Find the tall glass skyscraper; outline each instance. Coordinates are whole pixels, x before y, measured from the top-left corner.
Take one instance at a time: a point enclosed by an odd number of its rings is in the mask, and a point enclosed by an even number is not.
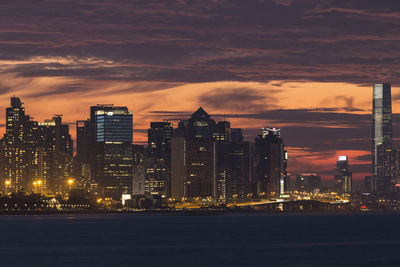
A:
[[[122,193],[132,193],[133,170],[132,145],[133,121],[132,113],[125,107],[116,107],[112,105],[99,105],[91,107],[91,117],[90,119],[92,135],[93,155],[96,156],[92,159],[93,175],[104,197],[111,197],[115,199],[120,199]]]
[[[373,85],[373,108],[372,131],[372,175],[374,178],[374,191],[386,193],[390,192],[391,166],[392,138],[392,119],[391,96],[391,85],[387,83],[382,83]]]

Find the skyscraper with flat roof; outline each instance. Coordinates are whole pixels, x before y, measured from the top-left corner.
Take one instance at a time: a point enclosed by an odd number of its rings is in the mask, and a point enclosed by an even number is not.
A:
[[[37,146],[38,168],[38,172],[32,177],[33,181],[42,181],[42,192],[52,192],[56,194],[60,194],[67,193],[68,189],[67,181],[71,176],[72,170],[73,142],[69,130],[69,125],[62,122],[62,115],[56,115],[50,120],[46,120],[43,122],[39,122],[36,136],[37,140],[36,142]]]
[[[92,134],[91,135],[93,147],[92,152],[95,156],[92,163],[93,167],[93,174],[96,182],[105,197],[111,197],[115,199],[120,199],[122,193],[132,193],[133,167],[132,142],[133,126],[133,118],[132,114],[127,107],[118,107],[111,105],[99,105],[91,107],[91,116],[90,121]]]
[[[372,135],[372,175],[374,178],[374,192],[388,193],[391,189],[391,165],[392,143],[392,119],[391,96],[391,85],[387,83],[379,83],[373,85],[373,102]]]
[[[157,195],[165,197],[169,197],[170,195],[171,156],[171,142],[173,131],[172,123],[168,122],[151,122],[148,131],[148,141],[146,166],[145,183],[145,191],[147,195]]]
[[[334,186],[335,191],[339,193],[351,193],[352,191],[352,174],[349,169],[348,158],[347,156],[339,156],[336,165],[335,178],[334,176],[335,181]]]

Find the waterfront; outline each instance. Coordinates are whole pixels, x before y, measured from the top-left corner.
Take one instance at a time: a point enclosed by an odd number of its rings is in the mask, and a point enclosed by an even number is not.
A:
[[[400,229],[397,225],[400,219],[400,214],[377,213],[337,214],[302,214],[225,213],[210,215],[149,214],[67,215],[58,215],[0,216],[1,229],[0,250],[2,266],[136,266],[399,266],[400,262],[396,255],[400,242]]]

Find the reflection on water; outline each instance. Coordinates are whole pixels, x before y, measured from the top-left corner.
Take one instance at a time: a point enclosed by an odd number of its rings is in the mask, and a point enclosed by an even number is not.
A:
[[[397,252],[400,246],[400,214],[283,214],[279,215],[261,214],[226,214],[211,216],[177,216],[172,214],[136,215],[98,215],[0,216],[0,253],[2,266],[40,266],[44,265],[55,266],[243,266],[400,266],[400,261],[397,257]]]

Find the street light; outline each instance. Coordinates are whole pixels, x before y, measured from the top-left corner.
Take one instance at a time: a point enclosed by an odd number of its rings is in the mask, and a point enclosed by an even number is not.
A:
[[[67,180],[67,182],[70,188],[75,182],[75,180],[71,178]]]
[[[34,193],[42,192],[41,191],[41,187],[43,183],[43,181],[41,180],[35,180],[34,182],[33,180],[33,184],[32,182],[34,189]]]
[[[68,188],[69,191],[73,190],[72,189],[73,184],[74,186],[75,180],[71,178],[67,180]]]
[[[5,194],[8,194],[8,188],[12,187],[11,186],[11,181],[9,180],[5,180]]]

